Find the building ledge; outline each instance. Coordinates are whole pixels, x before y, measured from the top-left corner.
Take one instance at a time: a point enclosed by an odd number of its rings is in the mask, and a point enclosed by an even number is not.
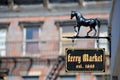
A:
[[[78,3],[74,3],[60,4],[49,4],[49,8],[42,7],[44,6],[40,4],[41,5],[21,5],[17,6],[18,7],[14,9],[16,10],[11,10],[6,6],[0,6],[0,17],[2,18],[17,17],[28,17],[32,16],[30,17],[35,16],[53,16],[66,15],[70,15],[71,10],[75,10],[79,11],[84,14],[89,13],[109,13],[110,9],[110,2],[108,3],[100,3],[96,5],[97,4],[87,4],[84,6],[83,7],[79,6],[79,5]]]

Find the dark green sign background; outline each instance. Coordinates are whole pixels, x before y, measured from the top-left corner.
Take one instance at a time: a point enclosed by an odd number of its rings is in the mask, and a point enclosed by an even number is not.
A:
[[[76,49],[72,50],[74,49],[68,49],[67,47],[66,52],[66,71],[69,72],[104,72],[105,70],[105,62],[104,49]]]

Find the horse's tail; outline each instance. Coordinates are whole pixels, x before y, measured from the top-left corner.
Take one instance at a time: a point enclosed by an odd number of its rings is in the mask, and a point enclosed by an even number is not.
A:
[[[97,18],[95,19],[98,26],[98,35],[99,37],[100,25],[100,19]]]

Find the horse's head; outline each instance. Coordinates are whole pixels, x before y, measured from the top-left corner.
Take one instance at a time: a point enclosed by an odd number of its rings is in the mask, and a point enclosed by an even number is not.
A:
[[[79,17],[77,16],[81,17],[82,16],[80,12],[76,11],[71,11],[71,19],[75,16],[76,16]]]
[[[75,16],[75,12],[77,11],[71,11],[71,19]]]

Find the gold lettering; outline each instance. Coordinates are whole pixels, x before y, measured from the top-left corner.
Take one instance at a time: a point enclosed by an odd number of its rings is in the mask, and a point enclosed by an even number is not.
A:
[[[71,62],[76,62],[81,63],[81,56],[71,56],[71,54],[68,54],[68,60],[66,61]]]
[[[102,62],[103,60],[102,61],[102,56],[101,54],[98,58],[98,62]]]
[[[83,54],[83,62],[87,62],[88,60],[88,54]]]
[[[102,62],[103,61],[102,58],[104,56],[100,55],[97,55],[95,54],[91,56],[88,54],[83,54],[82,59],[83,62]]]
[[[95,65],[93,64],[87,64],[86,63],[85,68],[95,68]]]
[[[78,65],[76,65],[76,68],[83,68],[82,64]]]
[[[68,56],[68,62],[71,62],[70,55],[69,53]]]

